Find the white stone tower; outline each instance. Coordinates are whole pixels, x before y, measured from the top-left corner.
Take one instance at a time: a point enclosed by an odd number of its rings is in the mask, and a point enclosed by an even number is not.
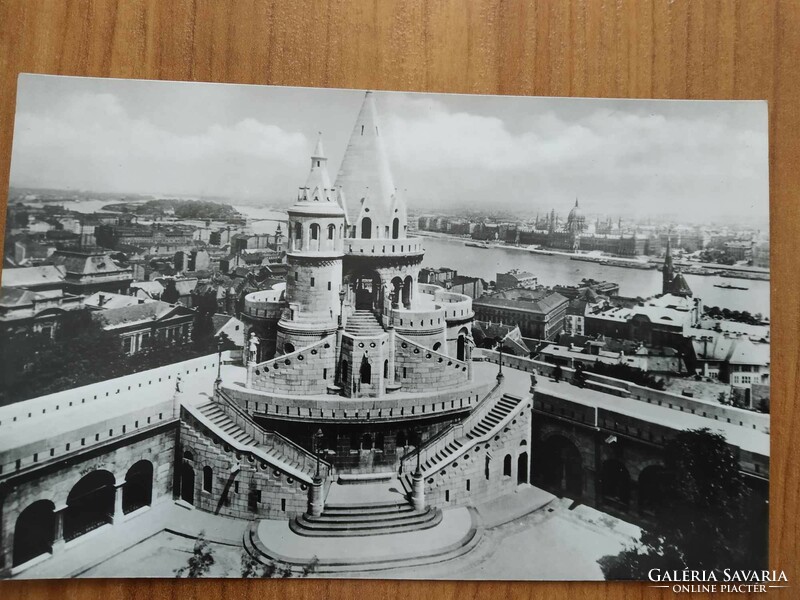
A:
[[[321,135],[311,158],[311,169],[305,186],[301,188],[297,203],[289,209],[287,259],[289,268],[285,295],[287,306],[278,324],[277,353],[290,353],[324,337],[336,331],[340,307],[339,293],[342,282],[342,268],[344,224],[344,212],[337,201],[337,195],[331,184],[321,138]]]

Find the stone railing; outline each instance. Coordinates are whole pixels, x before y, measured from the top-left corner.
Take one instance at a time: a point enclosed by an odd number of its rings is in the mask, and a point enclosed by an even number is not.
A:
[[[422,242],[416,239],[387,239],[383,238],[363,239],[359,239],[353,238],[344,240],[344,251],[350,255],[377,256],[397,256],[424,253],[424,248]]]
[[[318,456],[277,432],[263,429],[257,425],[243,409],[239,407],[235,400],[224,390],[218,388],[216,395],[219,401],[218,405],[234,423],[256,440],[259,446],[274,449],[289,460],[300,465],[302,470],[313,475],[316,471]],[[331,473],[333,468],[331,464],[319,457],[320,474],[325,480]]]
[[[259,392],[239,386],[225,386],[225,393],[246,413],[265,418],[295,421],[312,419],[318,421],[373,422],[422,419],[462,413],[475,407],[488,389],[488,384],[480,385],[467,382],[459,388],[435,392],[405,393],[401,396],[394,394],[380,398],[364,398],[352,399],[333,395],[297,396]]]
[[[769,415],[664,391],[649,388],[626,381],[584,371],[586,378],[586,388],[661,406],[671,409],[686,412],[756,430],[769,434],[770,430]],[[508,367],[552,378],[556,365],[550,363],[511,355],[503,354],[503,366]],[[498,363],[499,353],[493,350],[476,348],[473,352],[473,359]],[[567,381],[572,379],[574,369],[561,366],[562,378]]]
[[[494,386],[480,401],[475,404],[470,415],[458,423],[451,425],[423,443],[420,447],[409,452],[401,458],[401,470],[405,472],[414,469],[418,454],[420,463],[424,464],[430,457],[434,456],[454,440],[464,437],[466,432],[470,431],[475,424],[484,418],[493,405],[492,401],[496,396],[500,387],[499,381]]]

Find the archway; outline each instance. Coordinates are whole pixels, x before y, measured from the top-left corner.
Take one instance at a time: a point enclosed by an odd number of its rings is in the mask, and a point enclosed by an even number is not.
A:
[[[393,219],[392,230],[392,239],[398,239],[399,237],[399,221],[398,217]]]
[[[141,460],[131,466],[126,474],[125,481],[122,492],[123,494],[122,499],[123,513],[127,514],[145,506],[149,506],[152,502],[153,472],[153,467],[152,463],[146,460]]]
[[[51,553],[54,539],[55,518],[54,513],[54,503],[48,500],[39,500],[31,504],[22,511],[16,521],[14,532],[13,559],[13,566],[21,565],[43,554]]]
[[[393,296],[392,307],[394,308],[398,308],[401,301],[402,301],[403,287],[403,280],[399,277],[394,277],[391,281],[391,287]]]
[[[300,250],[302,247],[302,239],[303,235],[302,232],[303,230],[301,222],[295,222],[294,233],[293,248],[296,250]]]
[[[407,276],[403,283],[402,296],[402,300],[404,305],[407,309],[411,307],[413,292],[413,280],[411,276]]]
[[[560,435],[553,435],[544,442],[540,452],[533,455],[537,465],[535,471],[543,486],[558,493],[565,494],[576,498],[581,496],[583,492],[583,469],[580,451],[573,442]]]
[[[603,503],[619,505],[627,508],[630,496],[630,478],[627,470],[621,461],[615,459],[611,459],[604,462],[602,466],[601,489]]]
[[[468,331],[463,327],[459,332],[457,340],[456,349],[456,358],[461,361],[466,360],[466,339]]]
[[[523,484],[528,483],[528,457],[527,452],[524,452],[519,455],[517,463],[517,484]]]
[[[195,475],[193,467],[188,461],[184,460],[181,467],[180,488],[180,496],[182,500],[190,504],[194,504],[194,495]]]
[[[382,286],[380,276],[375,271],[364,271],[351,273],[346,276],[346,280],[349,280],[351,289],[355,297],[355,306],[356,310],[373,310],[381,306],[382,302]]]
[[[363,384],[371,384],[371,366],[365,355],[364,355],[360,368],[360,382]]]
[[[361,226],[361,239],[370,239],[371,235],[372,223],[371,218],[367,217],[362,219]]]
[[[665,493],[669,485],[667,469],[661,465],[653,465],[647,467],[640,472],[637,483],[638,499],[638,508],[641,513],[654,516],[663,505],[666,494]]]
[[[385,447],[385,437],[383,433],[377,433],[375,437],[375,449],[377,450],[384,451]]]
[[[361,440],[361,450],[372,450],[372,436],[368,433],[363,433]]]
[[[68,496],[66,508],[64,514],[64,539],[68,541],[76,538],[105,524],[113,522],[115,498],[115,477],[107,470],[97,470],[89,473],[79,480],[73,487]]]

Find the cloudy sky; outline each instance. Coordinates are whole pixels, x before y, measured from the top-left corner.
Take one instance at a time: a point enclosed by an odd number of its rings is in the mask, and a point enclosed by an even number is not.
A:
[[[766,102],[632,101],[380,93],[376,95],[396,185],[406,193],[410,208],[437,210],[496,208],[530,212],[556,210],[564,214],[578,197],[587,214],[672,216],[704,220],[728,218],[766,221],[768,212],[768,159]],[[11,185],[129,193],[218,196],[248,203],[289,204],[304,181],[317,132],[321,130],[334,177],[363,97],[360,91],[75,78],[24,75],[20,77],[11,170]]]

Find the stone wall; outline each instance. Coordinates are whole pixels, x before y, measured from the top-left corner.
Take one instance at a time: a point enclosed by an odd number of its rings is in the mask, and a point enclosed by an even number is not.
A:
[[[329,336],[316,343],[291,353],[283,355],[269,361],[248,367],[248,381],[251,388],[259,391],[297,395],[318,394],[326,394],[328,385],[332,385],[335,374],[335,336]]]
[[[244,519],[265,518],[280,519],[300,515],[307,510],[308,486],[264,462],[260,462],[225,448],[224,444],[212,436],[206,436],[186,422],[181,422],[179,456],[183,457],[185,452],[191,452],[191,460],[182,459],[194,472],[193,504],[200,509],[217,514]],[[204,490],[204,470],[210,466],[212,474],[210,491]]]
[[[95,471],[107,471],[114,477],[117,487],[116,494],[121,495],[127,471],[136,463],[143,460],[151,462],[153,469],[152,504],[172,499],[177,421],[173,421],[117,438],[105,444],[79,451],[57,461],[44,462],[34,469],[28,469],[5,478],[0,486],[0,576],[7,575],[13,563],[14,532],[16,521],[22,511],[36,501],[45,500],[52,502],[56,511],[63,510],[66,506],[71,489],[83,477]],[[126,520],[129,515],[115,515],[114,519]]]
[[[395,364],[397,376],[397,381],[401,383],[404,391],[408,392],[438,390],[463,385],[469,380],[467,364],[441,353],[415,343],[408,339],[397,335]]]
[[[426,504],[441,507],[459,505],[475,505],[490,501],[512,492],[521,483],[529,483],[531,474],[531,402],[527,400],[516,418],[511,421],[501,434],[488,442],[479,444],[469,450],[459,459],[432,474],[428,474],[425,483]],[[506,474],[504,469],[506,456],[510,457],[510,474]]]

